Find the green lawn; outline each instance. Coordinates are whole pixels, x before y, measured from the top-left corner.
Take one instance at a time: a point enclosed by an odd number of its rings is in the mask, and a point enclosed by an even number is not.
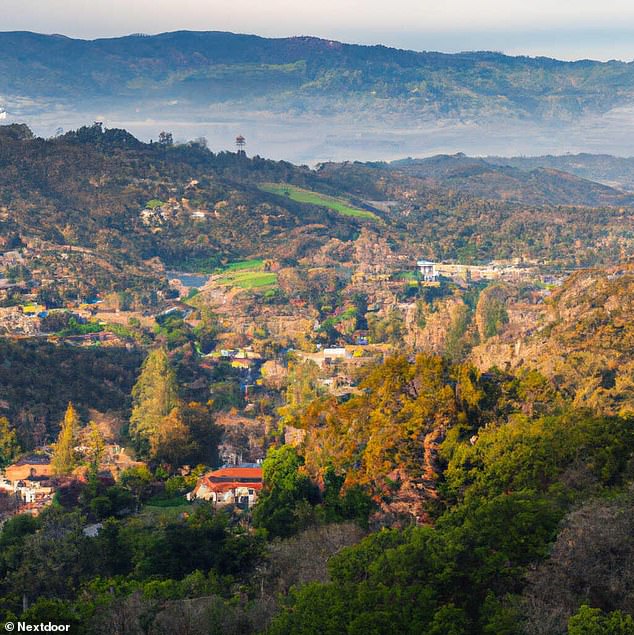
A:
[[[221,268],[222,272],[246,270],[259,271],[263,270],[264,263],[264,259],[253,259],[249,260],[232,262]]]
[[[416,282],[418,279],[416,271],[401,271],[393,274],[393,279],[398,280],[405,280],[412,281]]]
[[[271,272],[247,270],[235,270],[231,271],[227,271],[218,279],[218,283],[238,287],[244,289],[253,289],[276,286],[277,282],[277,275]]]
[[[292,200],[302,203],[307,203],[327,208],[342,215],[379,220],[377,216],[369,211],[354,207],[346,200],[315,192],[287,184],[276,184],[270,183],[259,185],[260,189],[275,194],[288,197]]]

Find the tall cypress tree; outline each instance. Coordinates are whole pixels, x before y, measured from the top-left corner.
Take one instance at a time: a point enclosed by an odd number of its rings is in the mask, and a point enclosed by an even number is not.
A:
[[[89,469],[89,474],[95,477],[98,473],[105,449],[105,443],[104,438],[97,424],[93,421],[91,421],[88,428],[88,436],[87,443],[88,447]]]
[[[160,432],[163,419],[171,413],[173,409],[179,405],[175,372],[171,366],[166,350],[161,347],[150,352],[142,366],[141,372],[132,391],[133,407],[130,419],[130,435],[135,442],[139,452],[144,455],[150,455],[152,447],[156,445],[156,440]]]
[[[66,475],[72,472],[76,464],[74,448],[75,437],[80,423],[78,415],[73,405],[69,402],[56,443],[54,445],[54,450],[52,458],[52,467],[54,475]]]

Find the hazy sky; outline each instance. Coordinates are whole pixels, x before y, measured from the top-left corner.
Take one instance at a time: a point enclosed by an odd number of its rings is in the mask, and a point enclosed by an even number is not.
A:
[[[0,0],[0,30],[28,30],[89,38],[120,35],[137,32],[150,33],[183,29],[202,30],[225,30],[269,36],[312,35],[358,43],[378,43],[411,49],[453,51],[479,49],[498,50],[513,54],[546,55],[568,59],[589,58],[634,60],[634,3],[630,0],[459,0],[308,0],[168,0]]]

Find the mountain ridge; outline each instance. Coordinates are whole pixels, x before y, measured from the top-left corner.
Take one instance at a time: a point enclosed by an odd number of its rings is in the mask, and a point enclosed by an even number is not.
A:
[[[570,62],[544,57],[510,56],[494,52],[446,53],[400,49],[379,45],[356,45],[307,36],[274,39],[222,31],[182,31],[86,40],[21,31],[0,32],[0,91],[7,96],[83,101],[97,98],[138,99],[174,97],[210,103],[258,97],[287,106],[298,95],[339,99],[363,96],[373,105],[385,100],[409,111],[439,115],[506,114],[522,117],[554,118],[586,112],[604,112],[617,105],[634,101],[634,64],[627,62],[581,60]]]

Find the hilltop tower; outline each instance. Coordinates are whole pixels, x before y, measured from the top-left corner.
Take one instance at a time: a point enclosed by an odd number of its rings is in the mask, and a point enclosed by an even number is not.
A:
[[[238,137],[237,135],[235,142],[237,149],[237,154],[240,156],[246,156],[245,145],[246,147],[246,140],[244,136],[240,135]]]

